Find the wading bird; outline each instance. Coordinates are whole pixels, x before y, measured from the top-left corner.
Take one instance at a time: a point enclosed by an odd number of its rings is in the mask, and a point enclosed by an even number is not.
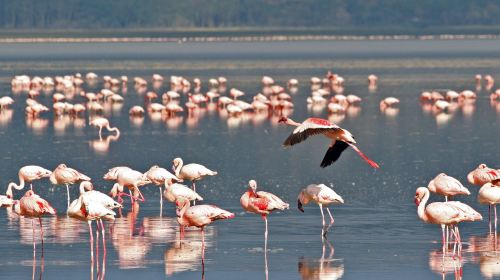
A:
[[[110,127],[110,124],[108,119],[102,117],[98,117],[89,122],[91,126],[95,126],[99,128],[99,137],[102,138],[102,129],[105,128],[109,131],[115,131],[117,136],[119,137],[120,136],[120,132],[118,128],[116,127]]]
[[[215,171],[213,171],[200,164],[192,163],[184,165],[182,158],[175,158],[173,161],[173,170],[177,178],[184,180],[188,180],[192,182],[192,186],[194,191],[196,192],[195,182],[200,180],[207,176],[213,176],[219,174]]]
[[[285,147],[289,147],[299,143],[307,139],[309,136],[322,134],[333,141],[326,153],[321,163],[321,167],[327,167],[336,161],[347,147],[351,146],[368,164],[374,168],[379,168],[379,165],[364,155],[356,145],[354,138],[350,132],[326,120],[317,118],[307,118],[303,123],[298,123],[287,117],[281,117],[279,120],[280,123],[284,123],[288,125],[295,126],[296,128],[285,141],[283,144]]]
[[[445,201],[448,201],[448,196],[453,196],[463,194],[470,195],[470,191],[466,188],[456,179],[443,173],[439,173],[434,179],[430,181],[427,187],[430,191],[441,195],[445,196]]]
[[[70,184],[74,184],[83,181],[89,181],[92,179],[85,175],[74,169],[68,167],[64,164],[59,164],[55,170],[54,170],[50,176],[50,180],[52,184],[57,185],[66,185],[67,193],[67,203],[69,208],[70,203],[69,186]]]
[[[20,183],[17,186],[17,184],[13,182],[9,183],[8,187],[13,187],[17,190],[20,190],[24,188],[26,182],[30,184],[30,188],[31,190],[33,189],[32,184],[33,181],[48,177],[53,173],[51,171],[39,166],[33,165],[28,165],[30,166],[25,166],[20,169],[18,173]]]

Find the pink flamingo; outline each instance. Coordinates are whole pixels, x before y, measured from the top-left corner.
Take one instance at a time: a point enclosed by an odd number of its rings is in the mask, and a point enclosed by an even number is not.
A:
[[[482,215],[469,206],[463,203],[457,201],[439,202],[430,203],[427,207],[426,204],[430,196],[430,192],[426,187],[421,187],[416,190],[415,203],[417,206],[417,212],[420,219],[426,223],[437,224],[441,225],[442,233],[442,244],[443,255],[445,252],[445,226],[449,226],[455,238],[455,242],[458,242],[458,254],[460,255],[462,245],[460,234],[458,227],[458,223],[466,221],[475,221],[482,220]]]
[[[467,178],[469,183],[473,184],[474,185],[483,186],[484,184],[500,180],[500,171],[489,167],[486,164],[482,163],[474,170],[468,173]]]
[[[267,215],[271,212],[275,210],[284,210],[289,208],[289,204],[284,202],[278,197],[274,194],[262,191],[256,191],[257,187],[257,184],[255,180],[250,180],[248,184],[248,190],[242,195],[240,199],[240,203],[242,207],[245,211],[260,214],[265,222],[265,251],[267,251],[268,224],[267,219]]]
[[[154,165],[144,174],[146,177],[148,179],[155,185],[159,186],[160,192],[160,214],[162,213],[163,201],[163,193],[162,186],[167,184],[167,180],[171,180],[182,181],[164,168],[159,167],[158,165]]]
[[[20,183],[17,186],[17,184],[13,182],[9,183],[8,188],[13,186],[16,190],[20,190],[24,188],[26,182],[30,184],[30,189],[32,190],[33,189],[32,184],[33,181],[48,177],[53,173],[51,171],[39,166],[34,165],[31,165],[27,166],[21,167],[18,173]]]
[[[287,117],[281,117],[278,123],[284,123],[296,127],[296,128],[285,141],[283,145],[286,147],[292,146],[306,140],[309,136],[321,134],[332,140],[332,143],[327,151],[321,164],[321,167],[326,167],[330,165],[338,159],[343,151],[349,146],[353,148],[368,164],[374,168],[379,168],[378,164],[367,157],[361,151],[356,145],[354,138],[350,132],[326,120],[317,118],[307,118],[303,123],[298,123]]]
[[[110,127],[110,124],[108,119],[102,117],[98,117],[89,122],[91,126],[95,126],[99,128],[99,137],[102,138],[102,129],[105,128],[109,131],[115,131],[117,136],[119,137],[120,136],[120,132],[118,128],[116,127]]]
[[[204,271],[204,253],[205,249],[204,236],[204,227],[209,224],[217,220],[227,219],[234,218],[235,215],[232,213],[213,205],[204,205],[190,206],[189,200],[181,199],[176,202],[178,209],[178,216],[177,220],[180,225],[189,227],[193,226],[201,228],[202,236],[202,266]]]
[[[302,212],[304,212],[303,205],[307,205],[309,202],[314,201],[319,207],[321,212],[322,218],[322,226],[323,224],[322,233],[322,237],[326,235],[329,229],[334,223],[334,219],[328,207],[326,207],[328,213],[330,217],[330,222],[329,226],[325,230],[325,220],[323,210],[323,205],[327,206],[328,204],[339,203],[343,205],[344,201],[340,195],[339,195],[332,189],[323,184],[312,184],[300,191],[298,198],[298,209]]]
[[[123,188],[127,187],[129,190],[131,201],[132,203],[135,198],[143,202],[145,201],[144,197],[140,191],[138,187],[151,183],[151,181],[142,173],[138,171],[128,168],[119,168],[116,172],[116,182],[112,190],[112,196],[120,195],[119,196],[123,195]],[[132,195],[132,191],[140,197],[140,199],[136,198],[136,196]],[[118,189],[119,194],[116,193]]]
[[[497,228],[497,217],[496,204],[500,203],[500,186],[492,184],[491,182],[488,182],[481,187],[479,191],[477,199],[482,204],[488,204],[489,208],[489,228],[490,232],[492,231],[491,226],[492,228],[491,221],[491,208],[493,205],[494,211],[494,224],[495,234],[496,236]]]
[[[54,170],[50,176],[50,180],[52,184],[57,185],[66,185],[67,193],[67,200],[68,208],[70,204],[69,185],[77,183],[81,181],[89,181],[92,179],[85,175],[74,169],[68,167],[64,164],[59,164],[55,170]]]
[[[20,200],[15,202],[14,207],[14,212],[21,216],[22,216],[34,219],[34,218],[38,218],[40,227],[40,232],[42,247],[42,258],[43,256],[43,249],[44,245],[43,238],[43,228],[41,218],[41,216],[48,214],[55,215],[56,211],[47,201],[43,199],[32,191],[33,190],[28,190],[25,194]],[[33,243],[34,255],[36,252],[36,248],[34,236],[35,228],[32,220],[33,236]]]
[[[13,205],[14,205],[15,200],[13,199],[12,186],[8,186],[7,190],[5,195],[0,195],[0,207],[9,207]]]
[[[196,201],[194,200],[202,201],[203,199],[200,195],[188,187],[184,185],[176,183],[173,183],[171,179],[165,181],[165,190],[163,191],[163,195],[167,200],[171,202],[175,202],[179,200],[181,200]]]
[[[217,172],[209,169],[202,165],[194,163],[184,165],[182,158],[175,158],[173,161],[173,170],[177,178],[184,180],[188,180],[192,182],[192,186],[194,191],[196,192],[195,182],[200,180],[207,176],[214,176],[218,174]]]
[[[427,187],[430,191],[441,195],[445,196],[445,201],[448,201],[448,196],[453,196],[463,194],[470,195],[470,191],[466,188],[456,179],[443,173],[439,173],[434,179],[430,181]]]

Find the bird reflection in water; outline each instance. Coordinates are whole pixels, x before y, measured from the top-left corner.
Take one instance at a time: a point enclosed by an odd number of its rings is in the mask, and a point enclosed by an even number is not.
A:
[[[118,140],[120,136],[118,135],[109,135],[104,138],[93,140],[89,142],[90,147],[97,153],[100,154],[106,154],[109,150],[109,149],[111,142],[114,142]]]
[[[467,261],[463,256],[458,257],[453,254],[445,253],[443,254],[442,250],[434,250],[429,253],[429,268],[434,272],[442,275],[442,280],[446,279],[446,275],[452,272],[456,280],[462,279],[463,270],[462,269],[463,264]]]
[[[485,236],[471,236],[468,241],[469,245],[466,251],[471,253],[478,254],[478,256],[472,260],[479,263],[479,268],[481,273],[485,278],[490,279],[500,276],[500,246],[500,241],[497,234],[492,233]]]
[[[0,110],[0,126],[2,127],[6,127],[11,121],[13,117],[13,114],[14,110],[10,109],[3,109],[5,110]]]
[[[48,124],[49,124],[49,120],[36,117],[28,116],[26,118],[26,125],[32,129],[35,135],[42,135],[47,128]]]
[[[333,246],[329,240],[323,237],[322,244],[322,255],[320,259],[310,259],[303,257],[299,257],[298,267],[298,271],[302,279],[307,280],[335,279],[339,279],[343,276],[344,272],[344,266],[342,260],[337,259],[333,259],[334,251]],[[329,254],[327,258],[325,258],[326,251],[326,247],[330,248],[329,249]]]

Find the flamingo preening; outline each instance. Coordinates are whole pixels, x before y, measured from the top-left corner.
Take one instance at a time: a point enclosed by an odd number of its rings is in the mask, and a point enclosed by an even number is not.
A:
[[[39,223],[40,227],[40,232],[42,247],[42,258],[43,256],[43,244],[44,246],[43,237],[43,228],[41,218],[44,215],[48,214],[55,215],[56,211],[48,202],[36,194],[32,190],[28,190],[25,194],[19,201],[15,201],[14,206],[14,212],[21,216],[22,216],[34,219],[34,218],[38,218]],[[33,242],[34,256],[36,252],[36,246],[34,236],[35,229],[33,220],[32,219],[33,237]]]
[[[368,164],[374,168],[379,168],[378,164],[370,159],[356,146],[356,142],[350,132],[326,120],[318,118],[309,118],[301,123],[296,122],[289,118],[285,117],[281,117],[278,122],[297,127],[283,143],[284,147],[289,147],[304,141],[310,136],[322,134],[333,141],[326,153],[321,163],[321,167],[327,167],[336,161],[344,150],[349,146],[353,148]]]
[[[118,137],[120,136],[120,132],[118,128],[116,127],[110,127],[110,124],[108,119],[101,117],[99,117],[94,119],[88,123],[92,126],[95,126],[99,128],[99,137],[102,138],[102,129],[105,128],[109,131],[114,131]]]
[[[182,158],[175,158],[173,161],[173,170],[175,174],[179,179],[192,181],[193,190],[196,192],[195,182],[200,180],[207,176],[213,176],[219,174],[215,171],[213,171],[200,164],[192,163],[184,165]]]
[[[300,192],[298,198],[298,209],[302,212],[304,212],[303,205],[305,205],[312,201],[319,205],[322,217],[322,237],[326,236],[327,232],[334,223],[334,219],[328,207],[326,207],[328,213],[330,217],[330,224],[325,229],[325,221],[323,209],[324,204],[326,206],[330,204],[344,203],[344,201],[340,195],[339,195],[332,189],[323,184],[310,184]]]
[[[24,187],[26,182],[30,184],[30,188],[31,190],[33,189],[32,184],[33,181],[48,177],[53,173],[51,171],[39,166],[33,165],[29,165],[21,168],[20,169],[18,173],[20,183],[17,186],[17,184],[13,182],[9,183],[8,188],[13,187],[17,190],[22,190]]]
[[[445,227],[449,226],[455,238],[455,243],[458,243],[458,254],[460,255],[462,246],[460,234],[458,227],[458,223],[466,221],[475,221],[482,220],[482,215],[469,206],[463,203],[457,201],[437,202],[431,203],[426,206],[430,193],[429,188],[421,187],[416,190],[415,203],[417,206],[417,213],[419,218],[426,223],[436,224],[441,225],[442,233],[442,249],[444,254],[446,250],[445,235]]]
[[[83,181],[89,181],[92,179],[85,175],[74,169],[68,167],[64,164],[59,164],[55,170],[54,170],[50,176],[50,180],[52,184],[57,185],[66,185],[67,193],[67,201],[68,209],[70,204],[69,185],[77,183]]]

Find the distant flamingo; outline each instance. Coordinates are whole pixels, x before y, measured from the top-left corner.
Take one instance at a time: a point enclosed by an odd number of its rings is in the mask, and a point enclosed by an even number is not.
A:
[[[321,164],[323,168],[328,166],[335,162],[340,156],[343,151],[350,145],[368,164],[374,168],[379,168],[379,165],[364,155],[356,145],[354,138],[350,132],[326,120],[317,118],[307,118],[303,123],[298,123],[287,117],[281,117],[279,120],[280,123],[284,123],[293,126],[298,127],[290,135],[283,144],[286,147],[292,146],[305,140],[310,136],[321,134],[332,140],[332,143],[327,151]]]
[[[332,189],[323,184],[310,184],[300,192],[298,198],[298,209],[302,212],[304,212],[303,205],[307,205],[307,204],[312,201],[319,205],[322,217],[322,226],[323,224],[322,232],[322,236],[325,236],[329,229],[334,223],[334,219],[328,207],[326,207],[328,213],[330,217],[330,222],[329,226],[325,230],[325,220],[323,210],[323,205],[335,204],[338,203],[342,204],[345,202],[340,195],[339,195]]]
[[[85,175],[74,169],[68,167],[64,164],[59,164],[55,170],[54,170],[50,176],[50,180],[52,184],[57,185],[66,185],[67,193],[67,200],[68,208],[70,204],[69,185],[77,183],[81,181],[89,181],[92,179]]]
[[[158,166],[159,165],[154,165],[144,174],[153,184],[159,186],[160,192],[160,209],[161,207],[160,213],[162,213],[163,201],[163,193],[162,186],[166,185],[166,181],[168,180],[172,180],[181,181],[181,180],[171,173],[165,169]]]
[[[95,126],[99,128],[99,137],[102,138],[102,129],[105,128],[109,131],[115,131],[118,137],[120,134],[120,132],[118,128],[116,127],[110,127],[110,124],[108,119],[102,117],[98,117],[89,122],[91,126]]]
[[[32,190],[33,189],[32,184],[33,181],[48,177],[53,173],[51,171],[39,166],[33,165],[28,165],[30,166],[25,166],[20,169],[18,173],[20,183],[18,185],[13,182],[9,183],[8,188],[12,186],[13,187],[17,190],[19,190],[23,189],[26,182],[30,184],[30,189]]]
[[[430,203],[426,208],[426,204],[430,196],[430,192],[427,188],[421,187],[416,190],[415,203],[418,206],[417,211],[419,218],[426,223],[437,224],[441,225],[442,233],[442,249],[445,254],[445,226],[449,226],[455,237],[455,240],[458,244],[458,254],[460,255],[462,245],[461,242],[460,233],[458,227],[458,223],[466,221],[475,221],[482,220],[482,215],[469,206],[463,203],[457,201],[439,202]]]
[[[284,210],[289,208],[289,204],[284,202],[278,197],[274,194],[262,191],[256,191],[257,187],[257,184],[255,180],[250,180],[248,184],[248,190],[242,195],[240,199],[240,203],[243,209],[248,212],[256,213],[261,215],[265,222],[265,251],[267,251],[268,224],[267,219],[267,215],[271,212],[275,210]]]
[[[175,158],[173,161],[173,170],[175,174],[179,179],[188,180],[192,182],[192,186],[194,191],[196,192],[195,182],[200,180],[207,176],[213,176],[218,174],[217,172],[209,169],[202,165],[194,163],[184,165],[182,158]]]
[[[201,228],[202,236],[202,265],[204,269],[204,253],[205,249],[204,236],[204,227],[209,224],[217,220],[233,218],[236,216],[232,213],[213,205],[199,205],[190,207],[189,201],[181,199],[177,201],[178,210],[178,222],[181,226],[185,226],[189,227],[193,226]]]
[[[430,191],[441,195],[445,196],[445,201],[448,201],[448,196],[453,196],[463,194],[470,195],[470,191],[466,188],[456,179],[443,173],[439,173],[434,179],[430,181],[427,187]]]
[[[37,195],[31,190],[28,190],[22,198],[14,204],[14,212],[21,216],[22,216],[34,219],[34,218],[38,218],[39,223],[40,227],[40,233],[42,245],[42,257],[43,255],[43,244],[44,246],[43,237],[43,228],[41,218],[41,216],[48,214],[55,215],[56,211],[48,202]],[[34,255],[36,250],[34,235],[35,229],[33,221],[32,220],[33,236],[33,243]]]
[[[494,213],[494,226],[495,234],[496,236],[497,228],[497,217],[496,204],[500,204],[500,186],[493,185],[492,183],[488,182],[481,187],[479,191],[477,199],[482,204],[488,204],[489,208],[489,228],[491,233],[491,208],[493,205]]]

